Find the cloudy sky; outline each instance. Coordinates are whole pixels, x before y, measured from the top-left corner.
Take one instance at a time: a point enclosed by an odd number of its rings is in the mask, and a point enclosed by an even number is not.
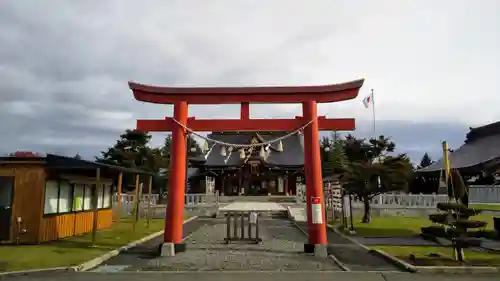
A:
[[[89,159],[113,143],[124,129],[135,127],[135,119],[160,118],[173,114],[170,106],[143,104],[134,100],[126,81],[173,86],[230,86],[309,85],[337,83],[360,78],[366,79],[358,99],[335,104],[322,104],[318,110],[329,117],[357,117],[357,136],[371,136],[372,112],[362,106],[361,100],[369,93],[371,88],[375,89],[377,131],[390,136],[397,142],[398,150],[419,158],[426,151],[438,158],[440,141],[448,140],[453,148],[461,145],[469,126],[476,126],[500,120],[498,84],[500,73],[500,0],[463,1],[401,0],[247,1],[242,0],[212,1],[155,1],[70,1],[4,0],[0,6],[0,153],[25,150],[72,155],[79,153]],[[251,117],[285,118],[301,114],[300,105],[251,105]],[[190,106],[190,115],[202,118],[233,118],[239,116],[237,105],[215,106]],[[157,144],[161,143],[163,134],[156,133],[153,140]]]

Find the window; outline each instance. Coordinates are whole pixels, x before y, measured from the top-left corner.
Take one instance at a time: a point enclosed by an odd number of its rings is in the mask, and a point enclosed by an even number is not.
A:
[[[45,192],[44,214],[50,214],[57,213],[58,211],[58,204],[59,186],[57,181],[48,181],[46,182],[45,191]]]
[[[91,210],[92,208],[92,186],[90,185],[85,185],[84,190],[83,210]]]
[[[103,205],[103,208],[110,208],[111,206],[111,187],[110,185],[104,185]]]
[[[102,209],[103,207],[103,202],[104,184],[100,184],[100,185],[97,190],[97,205],[98,209]]]
[[[74,188],[73,197],[73,211],[81,211],[83,210],[84,192],[85,185],[81,184],[75,184]]]
[[[52,214],[73,212],[86,211],[90,211],[94,209],[93,192],[97,192],[97,205],[98,209],[109,208],[111,207],[112,193],[112,189],[110,185],[106,184],[101,184],[99,188],[95,191],[95,185],[85,184],[72,184],[68,181],[60,181],[50,180],[46,182],[45,193],[44,214]]]
[[[72,210],[73,192],[72,187],[68,181],[61,181],[59,187],[59,205],[58,212],[61,213],[71,212]]]

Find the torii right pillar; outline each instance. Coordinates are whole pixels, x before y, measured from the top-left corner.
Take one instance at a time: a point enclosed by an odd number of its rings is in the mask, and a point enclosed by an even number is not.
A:
[[[303,116],[305,120],[312,121],[311,124],[304,128],[304,164],[306,184],[306,189],[308,232],[308,243],[303,246],[306,253],[313,253],[318,256],[327,257],[327,240],[325,214],[323,209],[324,203],[322,181],[320,150],[317,110],[317,105],[316,101],[308,101],[302,103],[303,111]]]

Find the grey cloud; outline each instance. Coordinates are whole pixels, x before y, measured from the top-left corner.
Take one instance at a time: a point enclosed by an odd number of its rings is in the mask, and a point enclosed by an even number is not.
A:
[[[137,118],[161,118],[172,113],[171,106],[147,105],[135,101],[127,85],[127,81],[165,85],[244,85],[309,84],[334,78],[334,82],[365,73],[372,74],[366,81],[383,81],[378,85],[391,84],[385,99],[390,101],[380,106],[391,109],[385,111],[389,117],[398,116],[403,106],[393,102],[395,94],[389,90],[408,91],[408,80],[402,81],[404,77],[389,75],[394,72],[409,73],[413,91],[424,93],[427,88],[416,88],[421,82],[413,74],[428,72],[427,63],[424,69],[412,65],[412,61],[391,60],[391,51],[383,52],[387,39],[366,43],[370,48],[360,47],[364,38],[374,38],[372,32],[360,33],[365,27],[358,12],[371,13],[364,5],[351,6],[345,3],[334,4],[326,0],[323,5],[289,4],[290,1],[270,1],[266,10],[252,1],[225,2],[213,1],[210,5],[193,7],[185,1],[150,1],[146,3],[135,1],[55,1],[47,2],[27,1],[5,1],[0,12],[0,153],[23,149],[72,155],[78,152],[89,158],[113,143],[124,129],[133,127]],[[378,128],[395,138],[399,149],[417,155],[427,151],[439,156],[439,141],[446,139],[459,146],[467,129],[458,121],[446,124],[399,121],[378,121]],[[229,118],[238,116],[238,105],[205,107],[197,106],[190,108],[190,114],[202,118]],[[300,107],[296,105],[252,106],[252,115],[260,117],[291,117],[300,114]],[[338,114],[359,118],[357,135],[364,136],[371,135],[370,121],[362,121],[354,106],[340,106]],[[432,85],[428,82],[425,87],[443,89],[444,85]],[[161,143],[160,134],[155,134],[155,144]],[[408,57],[406,53],[399,52],[398,57]],[[427,104],[415,108],[428,108]]]

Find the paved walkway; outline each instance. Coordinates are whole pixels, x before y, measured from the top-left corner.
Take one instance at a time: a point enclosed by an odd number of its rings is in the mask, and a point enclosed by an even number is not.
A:
[[[260,218],[260,235],[263,241],[261,244],[237,243],[226,245],[223,240],[226,233],[225,219],[202,219],[206,223],[186,240],[188,250],[184,253],[179,254],[174,257],[160,257],[143,264],[136,265],[126,270],[137,270],[188,271],[196,270],[201,271],[244,271],[248,270],[269,271],[301,270],[336,271],[341,270],[331,259],[317,258],[303,253],[303,245],[306,241],[306,237],[289,221],[284,219]]]
[[[158,246],[162,241],[162,236],[121,254],[110,260],[106,264],[94,270],[99,272],[138,271],[233,271],[249,270],[278,271],[291,270],[338,271],[342,270],[330,259],[321,259],[303,253],[303,245],[307,240],[305,235],[288,220],[280,219],[260,218],[260,235],[263,240],[262,245],[248,244],[233,244],[227,245],[223,243],[226,229],[224,219],[201,218],[188,223],[184,227],[184,233],[188,237],[185,241],[187,245],[187,252],[178,254],[174,257],[158,257]]]
[[[365,249],[336,233],[332,229],[328,228],[327,231],[327,237],[329,245],[328,252],[334,256],[347,267],[352,271],[401,271],[392,264],[381,258],[372,254]],[[296,222],[299,227],[305,231],[307,230],[307,222]]]

